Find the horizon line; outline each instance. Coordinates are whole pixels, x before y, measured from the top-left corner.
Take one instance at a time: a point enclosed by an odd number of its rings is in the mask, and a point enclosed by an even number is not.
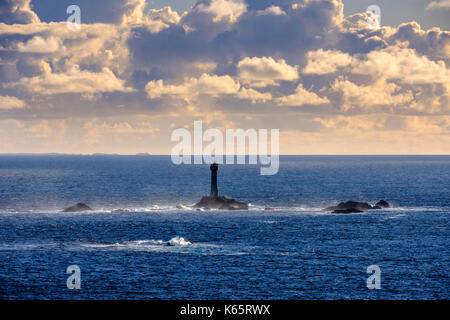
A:
[[[0,156],[17,155],[56,155],[79,156],[142,156],[166,156],[170,157],[170,154],[161,154],[139,153],[130,154],[114,153],[59,153],[55,152],[41,153],[33,153],[20,152],[16,153],[0,153]],[[341,154],[324,153],[322,154],[307,153],[303,154],[278,154],[278,156],[450,156],[450,153],[446,154],[392,154],[388,153],[384,154],[359,154],[355,153]],[[235,154],[234,156],[259,156],[259,154]],[[190,157],[197,156],[204,156],[206,155],[191,154]],[[217,155],[217,157],[225,157],[228,155],[224,154],[225,155]],[[274,155],[268,154],[266,156],[272,156]]]

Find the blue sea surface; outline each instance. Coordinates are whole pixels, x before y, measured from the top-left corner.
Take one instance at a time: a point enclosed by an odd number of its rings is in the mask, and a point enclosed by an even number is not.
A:
[[[1,155],[0,160],[0,299],[449,299],[450,156],[281,156],[279,173],[274,176],[261,176],[259,165],[220,165],[219,170],[219,193],[251,204],[249,211],[196,211],[190,207],[209,191],[210,174],[208,165],[173,165],[169,156],[123,156],[97,155],[91,156],[47,155]],[[330,214],[321,209],[342,201],[353,200],[374,203],[381,199],[389,201],[393,208],[346,215]],[[81,270],[81,290],[68,290],[66,283],[68,276],[66,270],[69,265],[78,265]],[[368,277],[367,268],[376,264],[381,270],[381,290],[368,290],[366,282]],[[93,208],[92,212],[62,213],[61,209],[82,201]],[[114,209],[125,209],[129,212],[113,213]]]

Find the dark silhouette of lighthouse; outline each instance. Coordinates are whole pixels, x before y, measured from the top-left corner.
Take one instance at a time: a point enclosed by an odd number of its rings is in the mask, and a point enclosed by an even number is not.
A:
[[[210,196],[213,197],[218,197],[218,186],[217,179],[218,165],[217,163],[213,163],[210,167],[211,173],[211,191]]]
[[[218,191],[217,173],[218,173],[218,163],[214,163],[210,165],[211,175],[211,192],[209,196],[205,196],[193,207],[201,211],[204,209],[235,210],[248,210],[248,203],[241,202],[225,196],[219,196]]]

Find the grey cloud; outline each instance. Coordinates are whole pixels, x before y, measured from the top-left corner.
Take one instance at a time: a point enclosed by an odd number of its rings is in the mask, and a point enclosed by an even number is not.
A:
[[[14,87],[8,87],[4,84],[18,82],[19,74],[23,79],[21,88],[29,88],[31,83],[28,78],[39,76],[44,79],[56,77],[42,76],[50,72],[61,77],[69,75],[70,68],[76,65],[90,77],[99,77],[106,66],[124,86],[112,86],[112,90],[134,87],[138,92],[100,94],[92,102],[88,98],[76,100],[77,109],[68,111],[60,110],[60,113],[87,115],[120,112],[116,109],[118,96],[126,97],[123,104],[130,104],[123,113],[160,112],[186,107],[186,103],[165,95],[156,99],[147,98],[145,88],[149,82],[163,80],[165,86],[178,86],[188,79],[199,79],[203,74],[231,77],[244,88],[235,95],[197,100],[198,108],[211,108],[232,113],[296,114],[301,113],[355,114],[376,112],[414,114],[435,113],[448,113],[449,88],[443,83],[433,83],[433,79],[428,79],[427,83],[409,83],[393,76],[387,76],[385,87],[377,82],[378,73],[371,73],[372,68],[366,67],[367,73],[351,73],[354,68],[350,63],[336,65],[330,72],[302,72],[307,64],[308,54],[320,49],[345,53],[355,61],[366,61],[370,53],[403,46],[414,50],[413,54],[437,62],[442,60],[449,64],[449,32],[436,29],[425,31],[414,21],[395,28],[386,27],[378,30],[369,30],[365,22],[368,16],[363,12],[344,19],[342,2],[338,0],[296,1],[282,0],[246,0],[247,7],[229,5],[226,0],[199,0],[191,11],[181,17],[173,15],[163,17],[158,15],[169,15],[170,11],[152,12],[148,17],[142,10],[143,0],[116,0],[108,2],[115,14],[107,20],[112,24],[86,24],[80,32],[70,33],[60,24],[28,26],[26,35],[19,35],[19,29],[14,27],[15,32],[0,34],[0,46],[14,49],[13,43],[23,43],[27,51],[0,50],[3,89],[1,95],[15,96]],[[262,88],[251,88],[251,82],[239,78],[238,63],[246,58],[285,60],[289,66],[298,66],[300,76]],[[362,106],[356,105],[367,100],[348,91],[358,90],[364,93],[372,89],[379,90],[384,102],[395,99],[395,108],[389,108],[381,103]],[[56,50],[52,52],[39,52],[30,40],[36,37],[60,39],[67,50]],[[286,15],[262,15],[257,12],[274,5],[280,7]],[[295,103],[296,94],[324,99],[315,103]],[[413,104],[396,96],[404,92],[413,92],[415,100]],[[290,96],[292,107],[285,108],[276,106],[276,101],[285,101]],[[340,75],[347,80],[333,90],[332,86]],[[27,113],[46,109],[45,116],[49,114],[44,102]],[[52,102],[58,94],[66,94],[62,89],[44,99]],[[151,22],[158,21],[165,25],[160,28],[153,28]],[[39,81],[41,93],[45,90],[45,82]],[[391,82],[398,86],[398,90],[388,89]],[[269,97],[273,99],[251,99],[252,96]],[[18,98],[26,97],[26,92],[18,92]],[[422,110],[428,105],[434,105],[428,110]],[[112,110],[107,111],[109,102]],[[102,81],[96,81],[99,88]],[[104,92],[100,87],[96,92]],[[116,101],[109,99],[115,95]]]
[[[0,3],[0,21],[7,24],[24,24],[35,23],[40,21],[38,17],[30,7],[30,0],[2,0]]]

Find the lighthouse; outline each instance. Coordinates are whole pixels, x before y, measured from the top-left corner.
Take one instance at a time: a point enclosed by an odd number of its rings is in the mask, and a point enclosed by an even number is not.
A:
[[[211,191],[210,196],[205,196],[193,207],[199,210],[204,209],[235,210],[248,210],[248,204],[243,202],[238,201],[225,196],[219,196],[218,191],[217,175],[218,169],[218,163],[214,163],[210,165],[211,175]]]
[[[210,167],[211,173],[211,190],[210,197],[218,197],[218,186],[217,179],[218,165],[217,163],[213,163]]]

